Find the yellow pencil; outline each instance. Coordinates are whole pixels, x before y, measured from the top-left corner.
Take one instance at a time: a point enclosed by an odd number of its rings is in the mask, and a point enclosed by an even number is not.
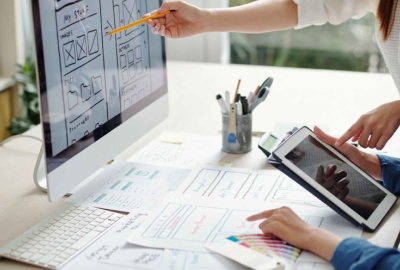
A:
[[[167,12],[159,14],[156,14],[143,19],[137,21],[124,26],[111,31],[106,34],[106,36],[113,35],[120,32],[130,28],[144,23],[151,19],[159,18],[164,16],[170,13],[169,9]]]

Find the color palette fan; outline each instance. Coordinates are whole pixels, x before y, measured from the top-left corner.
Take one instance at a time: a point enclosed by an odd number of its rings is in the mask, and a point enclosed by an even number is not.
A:
[[[254,234],[252,235],[245,235],[233,236],[227,237],[227,240],[252,250],[256,252],[264,255],[268,255],[272,252],[277,256],[284,259],[288,267],[285,269],[291,269],[294,265],[297,259],[301,255],[302,250],[292,246],[287,243],[276,237],[271,235]]]

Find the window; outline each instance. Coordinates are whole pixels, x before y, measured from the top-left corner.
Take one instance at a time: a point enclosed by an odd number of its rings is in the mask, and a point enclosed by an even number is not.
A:
[[[299,30],[291,30],[262,34],[240,34],[234,33],[230,35],[231,59],[231,63],[258,65],[305,68],[347,70],[351,71],[386,72],[386,66],[377,46],[375,39],[375,18],[373,14],[369,14],[360,20],[350,20],[338,26],[328,24],[321,26],[313,26]],[[230,0],[230,6],[242,5],[254,1],[252,0]]]

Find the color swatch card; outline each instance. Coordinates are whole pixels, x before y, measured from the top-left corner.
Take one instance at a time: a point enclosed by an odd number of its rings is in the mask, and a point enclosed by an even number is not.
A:
[[[219,242],[205,245],[206,248],[211,251],[230,259],[251,269],[258,270],[292,270],[292,262],[289,262],[282,257],[278,256],[277,253],[281,253],[279,250],[285,245],[277,245],[273,250],[270,246],[274,244],[269,243],[260,235],[244,235],[240,236],[231,236]]]
[[[300,255],[302,250],[292,246],[276,237],[271,235],[255,234],[247,235],[231,236],[226,239],[234,244],[243,246],[253,251],[264,255],[268,255],[272,252],[277,256],[285,260],[287,269],[291,269]]]

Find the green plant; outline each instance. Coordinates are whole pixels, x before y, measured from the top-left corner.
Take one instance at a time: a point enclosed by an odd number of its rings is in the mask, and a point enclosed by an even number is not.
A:
[[[27,58],[24,65],[17,64],[16,69],[17,73],[12,77],[15,81],[23,86],[23,92],[21,97],[23,105],[26,110],[23,117],[17,118],[13,118],[8,129],[11,134],[14,135],[20,134],[30,129],[31,127],[40,123],[40,116],[38,95],[38,91],[36,81],[36,72],[35,61],[31,58]]]

